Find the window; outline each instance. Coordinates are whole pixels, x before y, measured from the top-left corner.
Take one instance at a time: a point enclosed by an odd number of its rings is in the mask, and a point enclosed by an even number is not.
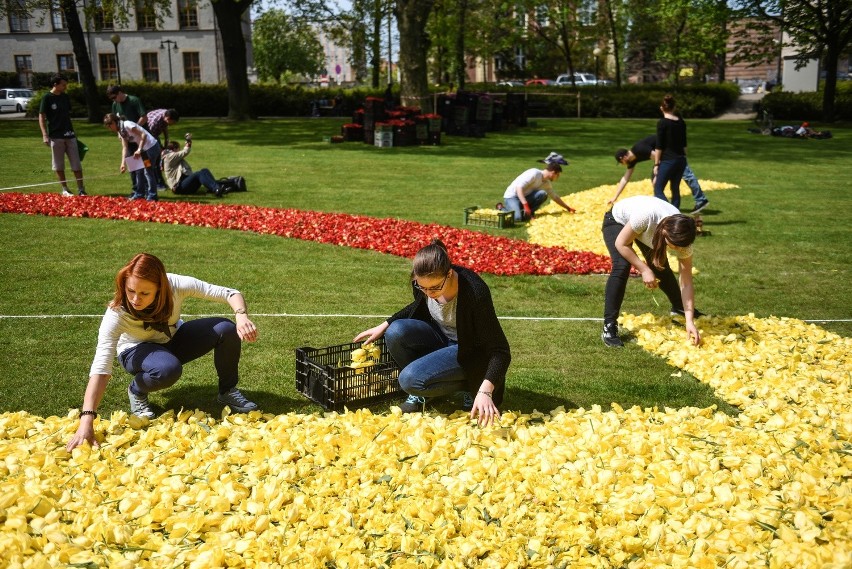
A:
[[[178,0],[178,16],[180,29],[198,29],[198,21],[197,0]]]
[[[57,54],[57,68],[60,73],[64,73],[71,74],[76,73],[75,60],[73,54]]]
[[[99,53],[100,75],[101,81],[118,80],[117,62],[116,55],[113,53]]]
[[[154,52],[152,53],[141,53],[141,60],[144,80],[150,82],[159,82],[158,53]]]
[[[185,80],[188,83],[201,81],[200,58],[198,52],[183,52],[183,61]]]
[[[152,5],[145,0],[137,0],[136,7],[137,30],[156,30],[156,16]]]
[[[8,4],[9,26],[10,32],[29,32],[29,15],[26,8],[24,0],[9,0]]]
[[[114,16],[111,8],[105,9],[101,1],[98,0],[95,4],[96,7],[93,18],[94,26],[96,31],[113,30],[114,28]]]
[[[64,13],[61,8],[58,2],[54,2],[51,6],[51,19],[54,32],[55,31],[64,31],[68,29],[67,24]]]
[[[19,83],[21,86],[32,87],[32,57],[29,55],[15,55],[15,62],[16,72],[18,76]]]

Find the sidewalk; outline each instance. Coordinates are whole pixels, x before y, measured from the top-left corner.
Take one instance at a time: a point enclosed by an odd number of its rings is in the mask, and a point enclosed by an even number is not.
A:
[[[752,120],[756,118],[756,113],[754,109],[755,104],[762,99],[765,93],[758,93],[756,94],[741,94],[739,98],[729,110],[717,118],[717,120]]]

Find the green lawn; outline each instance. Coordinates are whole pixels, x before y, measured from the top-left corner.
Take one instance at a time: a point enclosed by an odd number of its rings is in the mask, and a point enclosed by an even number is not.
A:
[[[262,339],[244,350],[241,387],[271,413],[318,411],[294,389],[294,347],[342,344],[383,318],[288,316],[337,314],[388,315],[408,301],[408,260],[371,252],[239,232],[117,221],[1,215],[0,224],[6,243],[0,252],[0,316],[49,316],[45,318],[0,318],[0,412],[22,410],[45,416],[64,413],[81,403],[100,319],[83,315],[101,314],[111,296],[114,272],[139,250],[160,255],[169,270],[240,288],[255,316]],[[250,191],[225,197],[225,202],[393,217],[461,226],[465,206],[494,206],[513,177],[553,150],[563,153],[571,163],[555,187],[563,195],[618,181],[624,170],[613,159],[614,150],[653,132],[655,120],[539,120],[536,127],[486,135],[484,139],[444,138],[443,146],[381,149],[357,143],[327,144],[322,137],[338,133],[342,119],[287,119],[238,124],[215,120],[185,120],[175,132],[193,131],[195,143],[189,161],[194,168],[209,167],[216,176],[245,175]],[[788,140],[749,134],[747,122],[690,121],[690,163],[700,178],[738,184],[742,189],[713,193],[704,220],[712,234],[696,244],[697,304],[702,311],[722,315],[748,314],[788,316],[806,319],[851,319],[848,215],[852,203],[848,173],[852,135],[849,125],[830,125],[834,139],[821,141]],[[588,320],[511,320],[502,321],[513,350],[505,408],[523,411],[611,404],[669,407],[718,405],[727,412],[736,412],[688,374],[675,378],[666,363],[631,344],[624,350],[605,349],[599,338],[600,322]],[[605,276],[500,277],[486,275],[500,316],[600,318]],[[35,121],[0,121],[0,188],[54,181],[49,158]],[[89,194],[128,195],[129,178],[118,175],[120,144],[105,128],[76,121],[75,128],[91,150],[83,162]],[[187,366],[184,378],[174,387],[151,397],[162,407],[196,407],[216,414],[213,362],[209,356]],[[100,410],[103,414],[128,407],[124,391],[129,377],[118,365]],[[630,283],[624,311],[666,313],[640,285]],[[191,301],[184,307],[191,315],[223,311],[223,306]],[[825,327],[848,337],[852,322],[825,323]],[[524,228],[491,231],[523,240]],[[56,183],[23,191],[58,191]],[[215,198],[188,196],[186,201],[213,203]],[[684,209],[693,205],[685,186]]]

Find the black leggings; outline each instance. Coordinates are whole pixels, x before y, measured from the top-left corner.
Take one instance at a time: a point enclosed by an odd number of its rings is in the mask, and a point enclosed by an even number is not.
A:
[[[611,212],[607,212],[604,217],[602,229],[604,240],[612,260],[612,268],[606,284],[605,293],[604,321],[605,325],[617,322],[623,301],[630,272],[631,265],[618,251],[615,246],[616,239],[624,226],[615,220]],[[665,266],[661,269],[657,268],[653,263],[651,248],[638,240],[634,242],[640,249],[648,265],[659,280],[659,288],[665,293],[672,305],[672,310],[683,310],[683,304],[678,281],[666,259]]]

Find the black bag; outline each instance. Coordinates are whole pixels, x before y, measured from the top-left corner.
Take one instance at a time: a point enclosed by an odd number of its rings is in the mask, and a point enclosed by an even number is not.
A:
[[[237,192],[242,192],[247,191],[247,186],[244,177],[240,176],[234,176],[217,180],[217,183],[224,193]]]

